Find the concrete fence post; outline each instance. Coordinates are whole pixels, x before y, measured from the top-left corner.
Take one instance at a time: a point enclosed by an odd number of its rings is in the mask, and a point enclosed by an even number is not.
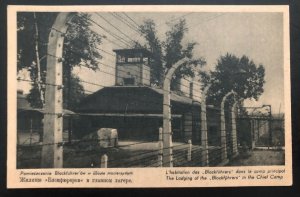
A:
[[[256,120],[257,119],[253,118],[249,121],[251,121],[251,148],[252,150],[255,149],[256,145],[255,137],[256,125]]]
[[[162,167],[163,163],[163,130],[160,126],[159,131],[159,136],[158,147],[159,151],[158,156],[158,167]]]
[[[226,130],[225,113],[225,102],[228,97],[233,94],[235,94],[235,92],[233,91],[229,92],[223,97],[221,104],[221,137],[221,163],[223,164],[228,162],[227,153],[227,144],[226,139],[227,135]]]
[[[163,166],[166,167],[173,167],[173,156],[172,137],[171,116],[171,100],[170,102],[171,97],[170,86],[172,77],[178,67],[179,68],[184,63],[188,61],[188,57],[180,60],[171,67],[167,72],[164,80],[163,87],[163,93],[164,91],[163,98],[163,148]]]
[[[57,87],[62,87],[63,79],[63,54],[64,34],[67,30],[68,26],[67,23],[76,13],[64,12],[58,14],[49,34],[47,53],[47,69],[46,84],[56,84],[54,85],[46,85],[45,98],[43,138],[43,144],[48,144],[42,147],[42,153],[41,168],[63,168],[63,148],[62,144],[63,136],[62,138],[63,122],[63,112],[62,108],[63,104],[63,92],[62,88]]]
[[[108,162],[108,157],[105,153],[103,156],[102,154],[101,161],[101,166],[100,164],[101,168],[107,168]]]
[[[30,147],[32,145],[33,133],[33,121],[31,117],[30,119]]]
[[[202,148],[201,155],[202,166],[209,166],[209,153],[208,146],[207,123],[207,118],[206,103],[206,99],[208,91],[211,85],[209,84],[210,85],[206,86],[202,94],[201,107],[201,144]]]
[[[192,159],[192,141],[190,140],[188,140],[188,146],[187,157],[187,161],[191,161]]]
[[[250,126],[251,140],[251,149],[253,149],[254,145],[253,135],[254,127],[253,120],[251,117],[250,122]]]
[[[236,101],[232,107],[231,112],[232,122],[231,120],[232,126],[232,130],[231,137],[232,143],[233,157],[237,156],[238,155],[237,138],[236,120],[236,107],[238,103],[238,101]]]

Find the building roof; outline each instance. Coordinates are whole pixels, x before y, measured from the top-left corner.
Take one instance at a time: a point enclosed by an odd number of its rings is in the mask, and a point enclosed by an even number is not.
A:
[[[18,113],[31,112],[37,112],[42,114],[44,113],[44,109],[38,108],[34,108],[30,106],[30,104],[27,99],[25,94],[23,94],[20,92],[18,92],[17,97],[17,107]],[[65,109],[63,109],[63,114],[66,116],[70,115],[74,115],[75,113],[69,110]]]
[[[116,91],[123,89],[123,90],[126,89],[138,90],[153,91],[161,95],[165,94],[164,93],[164,90],[160,88],[156,87],[142,86],[112,86],[110,87],[105,87],[101,89],[94,93],[95,94],[102,92],[102,91],[110,89]],[[180,103],[189,104],[191,105],[196,103],[193,103],[193,99],[186,96],[180,95],[177,94],[171,91],[171,101],[175,101]],[[196,105],[199,105],[199,102],[197,102]],[[92,96],[94,94],[92,94],[88,96]]]
[[[194,103],[193,99],[186,96],[175,94],[177,93],[171,92],[171,100],[177,102],[187,104],[193,105],[192,104],[198,105],[200,103],[198,102]],[[150,88],[154,91],[162,95],[164,94],[164,90],[160,88],[157,88],[147,87]]]
[[[146,49],[144,48],[135,48],[133,49],[116,49],[112,50],[116,53],[123,54],[130,54],[138,52],[143,52],[141,53],[145,54],[149,56],[152,56],[152,53]]]
[[[163,96],[164,90],[158,88],[145,86],[113,86],[103,88],[83,99],[76,110],[77,112],[92,113],[141,113],[158,114],[162,113],[163,101]],[[184,111],[189,111],[190,107],[195,106],[200,106],[200,102],[194,102],[191,98],[171,93],[171,99],[172,111],[179,114]]]

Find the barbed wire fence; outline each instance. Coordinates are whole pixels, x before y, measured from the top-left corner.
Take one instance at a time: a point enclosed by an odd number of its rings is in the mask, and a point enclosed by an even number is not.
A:
[[[63,63],[62,51],[63,43],[63,39],[67,32],[68,23],[72,18],[72,13],[60,13],[51,29],[49,38],[47,55],[47,77],[45,82],[18,78],[17,80],[30,83],[37,83],[46,87],[44,111],[42,113],[44,117],[43,136],[43,141],[34,143],[32,140],[32,132],[36,131],[30,128],[30,145],[25,145],[27,140],[17,146],[17,160],[19,168],[25,168],[98,167],[167,167],[190,166],[211,166],[224,165],[232,158],[238,154],[238,147],[236,125],[236,106],[232,106],[232,109],[225,109],[224,105],[220,108],[209,109],[206,103],[206,91],[194,90],[197,94],[202,95],[202,97],[194,94],[192,99],[184,94],[177,95],[183,98],[189,99],[190,103],[193,109],[194,103],[198,103],[192,111],[190,116],[183,117],[183,126],[189,135],[174,135],[171,123],[173,121],[171,101],[173,96],[178,94],[170,90],[170,84],[166,87],[154,87],[160,90],[163,95],[168,95],[160,102],[147,100],[148,104],[158,105],[165,109],[161,117],[163,124],[159,127],[155,128],[151,135],[143,133],[142,130],[140,135],[135,136],[135,140],[125,140],[120,137],[111,137],[108,139],[80,139],[69,141],[64,141],[63,136],[63,118],[72,114],[65,114],[62,107],[63,99],[62,90],[65,86],[62,83],[62,73]],[[92,19],[88,19],[99,28],[106,32],[107,36],[101,36],[115,46],[130,47],[132,40],[130,36],[122,31],[100,14],[96,14],[121,34],[114,33],[110,30],[104,27]],[[119,13],[111,13],[111,15],[125,24],[135,32],[138,30],[137,23],[125,13],[123,13],[124,17]],[[218,118],[212,121],[216,124],[217,131],[214,135],[208,134],[207,111],[208,109],[213,111]],[[103,88],[110,87],[96,82],[79,79],[80,83]],[[92,113],[75,112],[73,115],[81,117],[91,117]],[[169,76],[162,73],[157,73],[170,83],[172,77],[172,72]],[[116,78],[121,76],[100,69],[99,72],[109,75]],[[99,146],[102,142],[107,142],[107,140],[114,141],[113,146]],[[115,55],[97,46],[96,48],[106,54],[115,58]],[[99,65],[113,69],[116,67],[99,61]],[[85,93],[92,94],[98,91],[92,91],[85,88]],[[123,96],[115,95],[115,99],[123,99]],[[225,111],[231,114],[230,117],[225,118]],[[140,98],[135,98],[136,101],[145,102]],[[76,51],[70,50],[75,55],[80,55]],[[194,82],[188,79],[182,79],[190,83]],[[190,88],[190,86],[179,84],[184,87]],[[151,72],[157,72],[157,71],[147,68]],[[231,124],[230,130],[225,126]],[[134,67],[129,69],[136,71]],[[226,95],[224,102],[228,99]],[[113,65],[116,62],[110,61]],[[193,136],[196,131],[196,137]],[[106,112],[101,115],[105,116]],[[112,39],[108,39],[109,35]],[[153,129],[153,127],[147,129]]]

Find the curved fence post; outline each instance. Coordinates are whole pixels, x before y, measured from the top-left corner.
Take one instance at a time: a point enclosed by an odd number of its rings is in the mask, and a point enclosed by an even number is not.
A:
[[[240,100],[235,102],[232,107],[231,110],[231,114],[232,122],[231,120],[232,126],[232,130],[231,137],[232,143],[233,157],[237,156],[238,154],[237,137],[236,115],[236,108],[238,103],[242,101],[242,99]]]
[[[52,27],[49,35],[47,53],[47,69],[46,84],[45,98],[44,119],[43,140],[42,155],[41,168],[63,168],[63,149],[62,145],[63,115],[62,102],[63,104],[62,91],[62,85],[63,68],[62,70],[63,62],[63,56],[62,58],[63,50],[64,34],[67,30],[68,26],[67,23],[74,15],[74,13],[67,12],[63,13],[59,13]]]
[[[172,147],[172,137],[171,118],[171,114],[170,97],[171,99],[170,90],[170,85],[172,77],[178,67],[179,68],[184,62],[188,61],[188,57],[180,60],[171,67],[166,74],[163,85],[163,92],[164,90],[163,99],[163,148],[164,146],[163,153],[163,166],[166,167],[173,167],[173,160],[172,156],[173,152]]]
[[[223,164],[228,162],[227,153],[227,143],[226,136],[227,138],[226,131],[225,114],[225,102],[228,97],[233,94],[237,94],[233,91],[229,92],[223,97],[221,104],[221,163]]]

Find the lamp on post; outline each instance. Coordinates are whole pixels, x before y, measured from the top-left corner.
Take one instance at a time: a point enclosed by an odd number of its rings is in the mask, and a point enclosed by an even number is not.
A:
[[[264,105],[261,107],[268,107],[269,109],[269,147],[268,148],[272,146],[272,106],[270,105]]]

